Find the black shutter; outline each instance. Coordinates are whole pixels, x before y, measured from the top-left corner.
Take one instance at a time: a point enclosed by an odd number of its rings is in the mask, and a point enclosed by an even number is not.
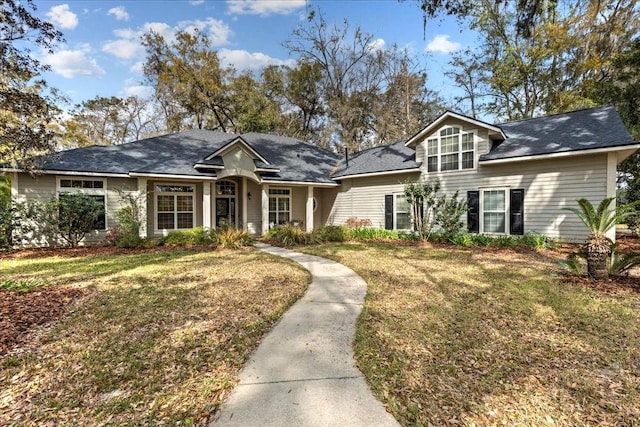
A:
[[[523,216],[524,212],[524,189],[512,189],[510,192],[510,234],[515,235],[524,235],[524,220]]]
[[[467,221],[468,231],[472,233],[479,233],[479,191],[467,191]]]
[[[393,223],[393,195],[385,195],[385,229],[389,229],[389,230],[393,229],[394,224]]]

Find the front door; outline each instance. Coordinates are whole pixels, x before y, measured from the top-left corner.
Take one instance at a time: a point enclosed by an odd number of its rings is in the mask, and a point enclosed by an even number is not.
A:
[[[216,227],[228,227],[235,228],[235,216],[236,212],[235,203],[235,198],[228,198],[224,197],[222,198],[216,198]]]

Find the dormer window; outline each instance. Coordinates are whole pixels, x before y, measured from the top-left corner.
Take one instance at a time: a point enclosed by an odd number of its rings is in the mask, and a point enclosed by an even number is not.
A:
[[[475,137],[475,133],[472,131],[463,132],[459,127],[446,127],[431,138],[427,138],[427,172],[438,172],[462,170],[474,168]]]

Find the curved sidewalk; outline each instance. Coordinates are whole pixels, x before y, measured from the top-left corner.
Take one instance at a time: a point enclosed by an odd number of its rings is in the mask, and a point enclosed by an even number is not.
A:
[[[269,253],[291,259],[299,263],[311,273],[312,281],[305,295],[290,308],[264,339],[240,373],[240,382],[223,405],[213,424],[217,426],[399,426],[397,422],[373,396],[361,373],[354,365],[353,345],[356,321],[361,311],[366,291],[366,282],[352,270],[338,263],[319,257],[294,252],[262,244],[255,244],[258,248]]]

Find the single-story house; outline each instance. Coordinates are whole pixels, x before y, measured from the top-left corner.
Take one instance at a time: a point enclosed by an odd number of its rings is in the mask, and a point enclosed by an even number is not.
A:
[[[12,196],[15,201],[46,200],[64,193],[82,192],[95,196],[106,208],[92,239],[98,239],[117,224],[115,213],[122,204],[121,192],[140,196],[146,223],[140,233],[147,237],[159,236],[172,230],[229,225],[259,236],[275,225],[293,222],[309,231],[321,225],[345,223],[348,218],[370,219],[372,226],[403,230],[411,228],[410,209],[403,195],[403,181],[439,178],[444,195],[457,192],[468,201],[468,213],[464,219],[469,231],[494,235],[519,234],[534,231],[565,241],[583,241],[586,237],[586,229],[575,215],[563,208],[576,206],[577,198],[586,197],[596,204],[604,198],[616,196],[616,166],[640,147],[631,137],[612,105],[544,117],[493,125],[448,110],[408,140],[345,155],[331,152],[293,138],[256,133],[234,134],[204,130],[193,130],[145,139],[117,146],[93,146],[64,151],[46,158],[42,165],[42,173],[32,176],[18,169],[2,168],[12,176]]]

